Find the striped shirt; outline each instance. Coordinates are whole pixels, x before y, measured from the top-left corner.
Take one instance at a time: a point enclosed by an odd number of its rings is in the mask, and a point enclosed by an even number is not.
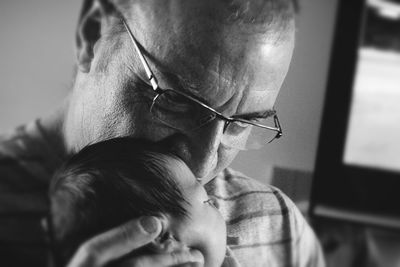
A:
[[[225,219],[227,225],[228,243],[233,255],[237,259],[241,266],[270,266],[274,267],[287,266],[325,266],[320,245],[314,233],[302,215],[292,201],[277,188],[265,185],[258,182],[230,169],[226,169],[206,186],[208,194],[216,199],[220,211]]]
[[[230,256],[240,263],[240,266],[323,266],[323,258],[319,244],[314,234],[294,204],[280,191],[274,187],[263,185],[237,172],[227,169],[206,185],[207,192],[216,199],[219,209],[226,221],[227,225]],[[39,123],[36,121],[20,127],[9,133],[0,136],[0,267],[6,262],[8,267],[19,266],[45,266],[48,250],[46,236],[41,226],[41,220],[46,214],[48,210],[47,192],[49,181],[53,173],[62,162],[46,139]]]

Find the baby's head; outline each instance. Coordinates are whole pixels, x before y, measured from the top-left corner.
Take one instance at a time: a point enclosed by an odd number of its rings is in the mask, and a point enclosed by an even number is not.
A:
[[[132,219],[147,215],[155,216],[161,219],[163,229],[159,237],[148,247],[146,253],[168,252],[189,249],[197,249],[202,253],[205,259],[205,266],[220,266],[224,259],[226,244],[226,233],[225,222],[218,211],[208,197],[204,189],[184,162],[172,155],[162,152],[150,143],[143,140],[127,138],[118,138],[94,144],[85,148],[66,162],[53,178],[50,188],[50,195],[51,207],[49,227],[52,231],[54,245],[61,263],[65,263],[73,254],[80,244],[91,237],[122,224]]]

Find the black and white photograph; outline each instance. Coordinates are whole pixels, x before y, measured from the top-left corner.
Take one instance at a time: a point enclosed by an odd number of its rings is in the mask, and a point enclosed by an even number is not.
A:
[[[400,48],[400,0],[176,0],[0,0],[0,267],[400,267]]]

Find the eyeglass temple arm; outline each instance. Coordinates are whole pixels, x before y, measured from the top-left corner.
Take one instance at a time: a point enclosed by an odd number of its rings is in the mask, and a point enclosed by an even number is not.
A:
[[[277,115],[275,113],[274,118],[274,122],[278,130],[277,137],[276,137],[277,139],[281,137],[283,135],[281,126]]]
[[[122,21],[124,26],[126,29],[132,41],[140,59],[143,66],[145,70],[147,77],[150,82],[153,89],[153,90],[157,91],[158,89],[158,84],[157,80],[151,70],[143,54],[140,49],[136,40],[131,31],[124,18],[121,18]]]

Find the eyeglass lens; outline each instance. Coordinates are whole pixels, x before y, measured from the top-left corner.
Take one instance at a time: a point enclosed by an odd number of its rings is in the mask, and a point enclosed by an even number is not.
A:
[[[188,132],[196,130],[210,122],[216,118],[216,114],[202,106],[200,104],[173,90],[166,90],[155,98],[150,110],[153,116],[164,124],[170,127],[184,132]],[[274,139],[278,132],[258,127],[255,127],[247,123],[236,121],[234,121],[227,124],[222,140],[224,145],[242,150],[258,149]],[[272,117],[256,122],[265,125],[274,126],[274,118]]]

